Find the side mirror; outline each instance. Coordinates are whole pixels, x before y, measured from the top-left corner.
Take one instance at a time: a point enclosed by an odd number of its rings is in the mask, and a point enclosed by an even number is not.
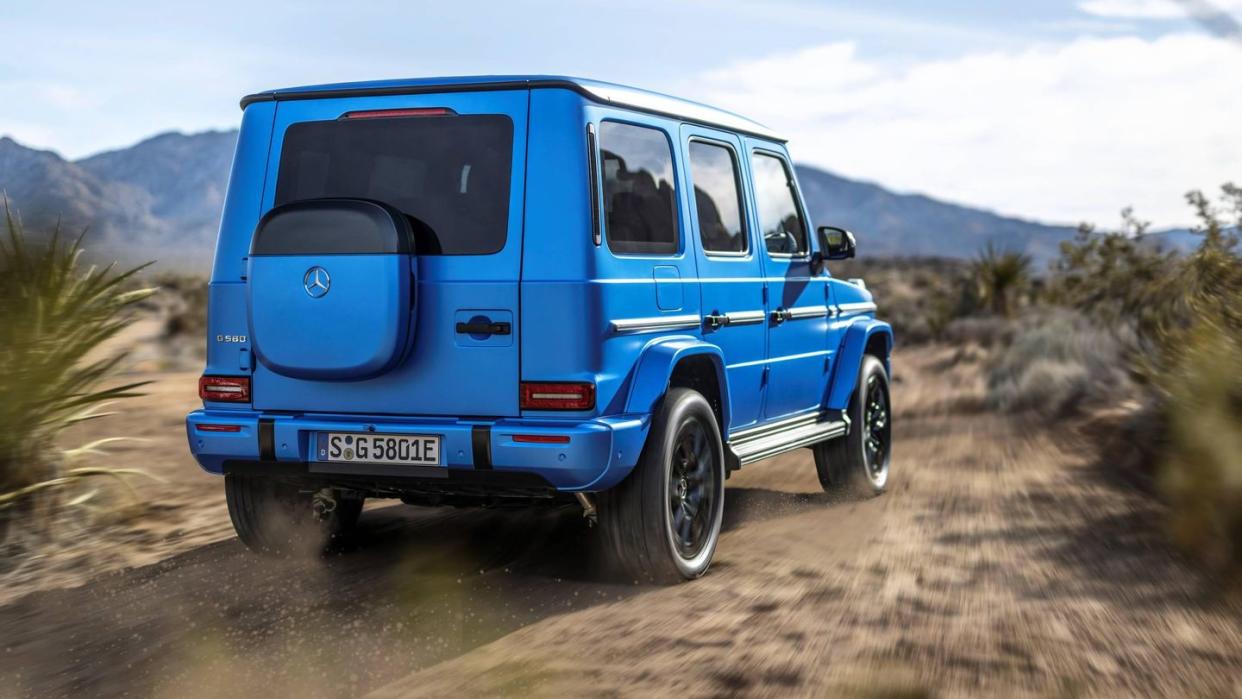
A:
[[[828,260],[841,260],[854,258],[856,254],[856,240],[852,233],[842,228],[827,226],[817,228],[818,243],[824,258]]]

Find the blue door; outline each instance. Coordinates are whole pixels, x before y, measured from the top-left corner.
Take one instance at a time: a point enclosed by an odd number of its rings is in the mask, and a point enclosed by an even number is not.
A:
[[[691,231],[700,281],[702,311],[704,316],[704,339],[719,346],[724,354],[731,399],[730,431],[744,428],[761,420],[767,335],[762,264],[747,220],[741,142],[736,136],[699,127],[682,126],[682,142],[685,155],[682,159],[686,172],[684,180],[690,184]]]
[[[799,195],[791,166],[783,149],[771,144],[752,142],[748,155],[753,191],[753,207],[760,243],[762,263],[767,282],[768,384],[765,398],[764,419],[769,420],[816,410],[824,400],[835,347],[829,345],[828,286],[824,277],[811,275],[809,221]]]

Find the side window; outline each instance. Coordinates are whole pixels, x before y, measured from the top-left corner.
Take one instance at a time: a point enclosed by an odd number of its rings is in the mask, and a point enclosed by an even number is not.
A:
[[[759,224],[768,253],[788,255],[804,255],[808,250],[806,228],[796,201],[793,179],[783,159],[769,154],[755,152],[752,157],[752,167]]]
[[[664,133],[656,129],[606,121],[601,124],[599,137],[601,157],[605,228],[609,249],[620,254],[675,254],[678,249],[678,230],[672,154],[670,143]]]
[[[704,251],[711,253],[746,253],[748,246],[743,221],[737,162],[731,149],[720,145],[691,140],[688,150],[700,236]]]

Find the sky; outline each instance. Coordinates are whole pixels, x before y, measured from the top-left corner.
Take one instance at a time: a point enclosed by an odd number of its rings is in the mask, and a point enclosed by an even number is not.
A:
[[[988,2],[981,0],[872,0],[868,3],[794,0],[648,0],[557,2],[288,1],[187,3],[0,0],[0,134],[74,158],[129,145],[158,132],[235,128],[240,121],[239,97],[268,88],[327,82],[439,75],[547,73],[573,75],[629,84],[706,102],[752,117],[788,137],[795,160],[889,187],[1046,222],[1114,224],[1125,205],[1162,228],[1191,222],[1183,193],[1242,179],[1242,0],[1051,0]]]

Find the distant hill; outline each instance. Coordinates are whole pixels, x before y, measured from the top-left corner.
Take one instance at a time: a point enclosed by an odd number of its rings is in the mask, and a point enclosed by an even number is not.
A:
[[[1075,227],[1047,225],[999,215],[983,210],[942,202],[923,195],[895,193],[874,184],[847,179],[810,166],[798,166],[798,178],[812,218],[819,225],[835,225],[854,231],[858,237],[860,254],[890,257],[930,256],[953,258],[973,257],[990,241],[1003,249],[1025,252],[1041,263],[1056,257],[1060,241],[1074,237]]]
[[[237,137],[237,131],[212,131],[191,135],[168,133],[158,135],[129,148],[101,153],[76,162],[82,169],[103,181],[124,183],[150,194],[150,213],[158,218],[172,222],[185,231],[209,231],[214,236],[223,204],[228,174]]]
[[[126,148],[101,153],[78,161],[66,161],[54,152],[30,149],[6,137],[0,139],[0,185],[32,231],[46,229],[59,217],[70,230],[92,226],[91,247],[125,259],[157,258],[177,266],[204,270],[208,269],[237,134],[236,130],[191,134],[163,133]],[[857,232],[862,255],[891,257],[930,256],[957,258],[973,257],[989,240],[1002,248],[1027,252],[1040,264],[1056,256],[1059,242],[1074,235],[1073,227],[1047,225],[944,202],[923,195],[895,193],[875,184],[844,178],[811,166],[798,166],[799,179],[814,221],[822,225],[839,225]],[[1168,232],[1167,243],[1180,249],[1189,241],[1185,232]]]
[[[162,222],[150,213],[150,194],[138,187],[97,177],[79,165],[64,160],[54,152],[27,148],[4,136],[0,141],[0,186],[11,204],[19,210],[28,228],[35,230],[51,229],[59,218],[69,230],[78,230],[88,225],[94,226],[101,238],[122,240],[134,231],[153,232],[161,228]]]
[[[87,248],[103,257],[114,257],[129,261],[159,259],[169,266],[199,270],[208,270],[237,132],[227,131],[185,135],[177,133],[161,134],[129,148],[106,152],[77,161],[67,161],[54,152],[28,148],[7,137],[0,138],[0,188],[20,215],[27,229],[36,233],[49,231],[59,219],[63,229],[76,233],[88,227]]]

